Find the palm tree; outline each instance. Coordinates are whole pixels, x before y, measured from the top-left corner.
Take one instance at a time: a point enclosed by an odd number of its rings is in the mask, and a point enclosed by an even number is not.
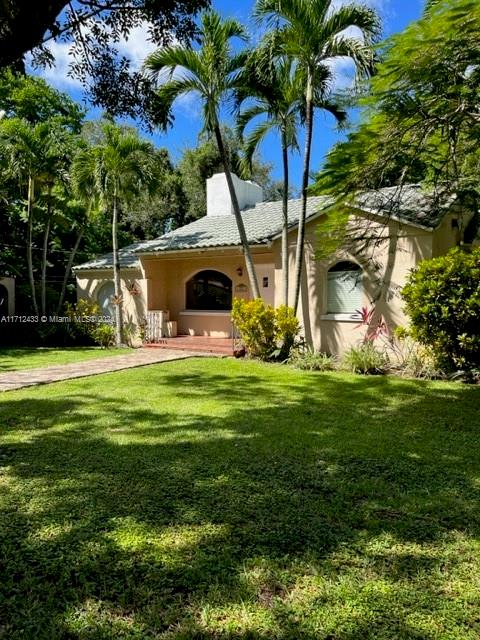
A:
[[[5,159],[9,175],[27,186],[26,211],[27,229],[27,263],[33,308],[35,313],[39,314],[33,265],[33,247],[34,209],[36,193],[41,186],[47,186],[47,191],[51,189],[56,176],[60,170],[60,158],[62,154],[59,149],[58,142],[59,131],[54,122],[48,120],[42,123],[32,124],[23,119],[17,118],[1,119],[0,126],[0,153]],[[42,266],[42,316],[45,311],[45,266]],[[47,219],[46,234],[46,241],[44,236],[44,254],[46,242],[48,246],[48,237],[49,223]],[[46,265],[46,258],[43,264]]]
[[[263,139],[272,131],[278,131],[280,135],[283,167],[282,218],[282,239],[281,243],[282,263],[282,277],[283,303],[288,306],[289,276],[288,240],[289,150],[298,150],[297,132],[301,111],[302,96],[301,85],[298,81],[298,76],[292,73],[292,62],[287,58],[281,58],[277,61],[270,59],[267,63],[267,69],[262,68],[263,53],[259,50],[253,53],[247,64],[236,92],[236,101],[239,106],[246,101],[254,101],[237,115],[237,129],[239,136],[243,138],[247,126],[259,117],[263,119],[253,128],[244,141],[244,162],[250,169],[254,154]]]
[[[297,127],[305,122],[305,104],[301,74],[295,71],[291,58],[270,56],[267,38],[265,43],[254,51],[245,68],[244,76],[236,93],[238,103],[254,100],[252,104],[237,116],[237,128],[241,137],[250,122],[260,116],[266,116],[251,132],[247,137],[244,144],[245,160],[249,166],[257,147],[270,131],[277,130],[280,134],[283,168],[282,215],[283,219],[282,230],[282,258],[283,302],[287,306],[289,302],[288,215],[289,169],[288,150],[298,150]],[[340,122],[345,121],[346,113],[325,97],[322,87],[316,87],[314,94],[314,106],[328,111]]]
[[[231,39],[236,38],[246,40],[245,28],[233,19],[222,20],[216,12],[209,11],[202,14],[200,30],[198,37],[200,46],[197,50],[181,45],[173,45],[157,50],[146,59],[145,66],[156,78],[161,78],[163,74],[168,73],[170,78],[158,88],[159,110],[163,116],[162,121],[167,123],[174,101],[180,96],[191,93],[199,95],[203,105],[204,127],[206,131],[214,134],[223,165],[238,230],[244,253],[245,262],[254,299],[259,298],[260,294],[256,273],[232,178],[230,160],[223,138],[219,120],[220,104],[230,97],[238,82],[238,77],[247,57],[247,52],[235,53],[232,48]]]
[[[120,205],[128,203],[142,188],[150,189],[154,182],[152,167],[153,147],[148,143],[140,139],[134,130],[119,127],[107,121],[102,127],[102,140],[94,146],[85,149],[76,156],[73,169],[74,179],[78,189],[87,193],[96,193],[106,207],[111,207],[112,217],[112,246],[115,317],[115,338],[117,346],[123,343],[123,328],[122,301],[118,244],[118,221]]]
[[[55,204],[58,204],[59,200],[57,191],[61,188],[61,182],[64,186],[68,180],[68,169],[70,165],[75,136],[57,123],[52,121],[44,140],[42,160],[43,168],[41,179],[42,185],[46,191],[43,197],[45,204],[46,212],[43,239],[40,282],[41,300],[41,315],[46,315],[46,283],[48,251],[50,234]]]
[[[333,0],[258,0],[254,12],[258,17],[267,18],[274,29],[271,35],[274,50],[290,57],[294,60],[299,73],[303,75],[305,107],[305,139],[302,182],[302,203],[298,227],[296,255],[294,294],[294,310],[298,309],[302,273],[307,199],[315,105],[315,93],[319,91],[327,96],[331,85],[331,63],[336,59],[350,58],[354,63],[359,76],[367,76],[373,72],[375,58],[372,45],[380,30],[379,18],[375,10],[353,3],[335,8]],[[354,26],[360,31],[361,37],[352,37],[347,30]]]

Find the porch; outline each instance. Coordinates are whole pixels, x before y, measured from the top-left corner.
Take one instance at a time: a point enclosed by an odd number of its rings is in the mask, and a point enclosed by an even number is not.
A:
[[[195,351],[203,353],[208,353],[215,355],[232,356],[234,353],[234,340],[231,338],[218,338],[206,336],[188,336],[182,335],[177,337],[165,338],[160,338],[154,343],[148,343],[144,344],[144,348],[155,349],[175,349],[183,351]]]

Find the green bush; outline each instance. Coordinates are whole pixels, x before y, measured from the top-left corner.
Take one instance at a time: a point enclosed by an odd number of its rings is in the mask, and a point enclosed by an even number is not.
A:
[[[287,359],[298,335],[300,331],[300,325],[293,308],[289,307],[286,305],[282,305],[275,310],[275,337],[279,351],[278,356],[281,361]]]
[[[302,370],[313,371],[331,371],[335,369],[337,364],[337,359],[331,355],[313,350],[311,347],[301,350],[297,349],[293,350],[287,362],[294,367]]]
[[[345,353],[342,361],[345,367],[354,373],[374,375],[383,374],[388,366],[388,358],[386,354],[375,347],[372,341],[365,341],[357,347],[352,347]]]
[[[410,274],[408,281],[402,292],[402,296],[406,303],[406,311],[410,318],[412,337],[422,344],[432,348],[438,365],[446,370],[479,368],[480,361],[480,249],[476,249],[468,253],[457,248],[444,256],[422,262],[418,268]]]
[[[249,301],[237,298],[233,300],[232,311],[232,320],[239,332],[246,349],[250,356],[266,360],[274,358],[284,359],[288,357],[291,348],[300,329],[300,325],[292,309],[283,305],[276,310],[271,306],[265,304],[261,298]]]
[[[91,332],[92,338],[94,339],[95,343],[104,348],[112,347],[115,343],[115,327],[110,324],[98,324]]]

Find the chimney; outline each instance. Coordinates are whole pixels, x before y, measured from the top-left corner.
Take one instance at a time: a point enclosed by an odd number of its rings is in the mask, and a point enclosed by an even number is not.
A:
[[[207,200],[207,216],[224,216],[233,214],[233,209],[227,182],[226,177],[224,173],[218,173],[206,180]],[[246,181],[239,179],[236,175],[232,173],[232,178],[239,204],[240,210],[263,201],[263,191],[261,187],[251,181]]]

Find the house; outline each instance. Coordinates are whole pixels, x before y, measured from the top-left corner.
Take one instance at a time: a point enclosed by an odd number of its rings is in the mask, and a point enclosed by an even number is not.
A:
[[[6,316],[12,316],[15,312],[15,278],[5,276],[0,278],[0,318]]]
[[[453,198],[440,202],[425,194],[419,186],[409,185],[401,189],[394,187],[361,195],[351,207],[350,229],[358,229],[358,238],[326,259],[318,260],[316,256],[322,225],[328,217],[329,198],[324,196],[308,198],[305,246],[305,260],[298,315],[306,341],[315,348],[326,352],[339,354],[359,340],[357,309],[374,305],[392,328],[406,323],[399,293],[410,271],[422,260],[443,254],[462,241],[462,232],[470,216],[460,211]],[[162,334],[228,337],[232,335],[230,312],[233,297],[250,297],[249,283],[239,237],[224,174],[215,174],[207,183],[207,216],[153,240],[130,245],[120,250],[120,260],[125,320],[134,325],[141,325],[148,315],[151,324],[157,318]],[[233,177],[251,249],[263,299],[274,307],[282,303],[281,245],[282,202],[262,202],[262,191],[256,184]],[[97,300],[106,313],[112,314],[112,255],[108,254],[74,268],[79,297]],[[289,204],[289,261],[293,275],[297,226],[301,200],[291,200]]]

